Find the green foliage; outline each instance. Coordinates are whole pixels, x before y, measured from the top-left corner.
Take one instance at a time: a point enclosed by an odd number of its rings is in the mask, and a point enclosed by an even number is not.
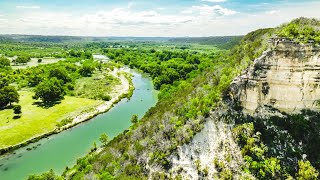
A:
[[[154,84],[156,89],[160,89],[162,85],[172,85],[176,81],[190,78],[192,72],[195,73],[200,65],[206,66],[209,62],[209,60],[206,53],[200,54],[196,52],[182,51],[181,50],[171,51],[166,50],[160,51],[141,49],[138,50],[121,48],[122,49],[107,49],[107,56],[114,59],[116,62],[120,62],[133,68],[137,68],[149,74],[153,79]]]
[[[106,146],[109,141],[109,136],[105,133],[101,134],[101,135],[99,139],[101,143],[105,146]]]
[[[296,179],[299,180],[314,180],[318,179],[319,175],[319,172],[313,167],[309,161],[304,161],[300,160],[298,163],[298,173],[296,175]]]
[[[307,155],[309,161],[314,165],[317,170],[320,166],[319,162],[320,158],[319,152],[320,143],[320,136],[318,133],[320,130],[320,113],[307,110],[303,110],[301,113],[295,114],[288,114],[282,113],[282,117],[277,116],[273,116],[269,118],[258,118],[246,117],[240,122],[249,122],[253,123],[257,131],[261,133],[261,139],[268,148],[269,150],[267,153],[268,156],[279,157],[281,162],[282,166],[285,166],[289,174],[293,176],[295,174],[298,164],[296,159],[300,159],[303,157],[303,153]]]
[[[310,42],[318,44],[320,43],[320,31],[319,29],[320,25],[320,21],[315,19],[301,18],[299,18],[294,20],[287,24],[285,24],[278,28],[276,32],[276,34],[280,37],[289,38],[287,39],[293,40],[300,43],[308,43]]]
[[[138,115],[134,114],[131,118],[131,123],[133,123],[134,124],[138,122]]]
[[[48,104],[61,100],[65,94],[65,90],[63,86],[63,82],[55,77],[49,79],[47,79],[36,86],[34,92],[35,90],[35,95],[32,97],[35,99],[39,99],[39,98],[46,104]]]
[[[10,66],[10,60],[9,59],[4,57],[0,57],[0,68],[8,66]]]
[[[261,142],[260,137],[261,133],[255,133],[255,131],[253,123],[245,123],[235,127],[233,130],[233,134],[237,141],[241,146],[241,152],[247,164],[247,167],[254,176],[259,179],[276,179],[288,177],[286,175],[286,171],[282,169],[280,164],[280,160],[274,157],[266,157],[266,153],[268,150],[265,145]]]
[[[3,108],[9,104],[10,105],[15,102],[19,102],[19,95],[15,87],[11,86],[6,86],[6,85],[1,88],[0,89],[0,108]]]
[[[231,48],[239,43],[243,36],[217,36],[215,37],[194,37],[184,38],[186,37],[181,38],[177,38],[169,39],[170,42],[181,43],[195,43],[209,45],[214,45],[221,49],[231,49]]]
[[[13,110],[15,112],[13,113],[18,115],[22,113],[21,109],[21,105],[14,105]]]
[[[64,67],[60,67],[52,69],[49,72],[49,78],[53,78],[54,77],[58,79],[58,80],[62,80],[64,84],[65,84],[72,81],[67,71]]]
[[[53,170],[52,169],[48,172],[44,173],[40,175],[32,175],[28,177],[28,180],[63,180],[63,178],[56,175],[55,174]]]
[[[102,172],[102,173],[98,175],[98,178],[101,180],[113,180],[116,178],[113,176],[108,172]]]
[[[16,64],[25,64],[29,62],[30,62],[31,58],[28,56],[18,56],[16,60],[15,61]]]
[[[91,76],[94,70],[95,70],[95,66],[96,64],[92,61],[88,60],[90,61],[85,61],[82,65],[79,70],[80,75],[86,77],[87,77]]]
[[[57,127],[61,127],[66,125],[70,123],[72,123],[73,119],[71,118],[66,118],[64,119],[58,123],[57,122]]]

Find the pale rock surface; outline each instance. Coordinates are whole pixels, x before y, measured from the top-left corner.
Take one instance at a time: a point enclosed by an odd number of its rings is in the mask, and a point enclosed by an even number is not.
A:
[[[252,114],[258,107],[267,105],[288,113],[296,113],[303,109],[319,110],[318,102],[320,98],[320,56],[320,48],[312,46],[311,44],[302,45],[283,39],[271,39],[269,42],[269,48],[260,58],[256,59],[250,69],[234,80],[232,85],[233,91],[233,98],[238,99],[245,112]]]
[[[173,178],[179,175],[182,176],[182,179],[215,179],[217,172],[214,161],[217,160],[224,163],[228,169],[232,170],[234,176],[233,179],[238,179],[241,174],[240,168],[244,163],[241,154],[240,149],[234,139],[232,135],[232,126],[222,120],[216,118],[220,116],[215,113],[209,118],[207,118],[206,122],[202,131],[196,134],[190,143],[186,144],[182,146],[178,147],[177,152],[171,156],[172,168],[170,169]],[[208,174],[207,175],[203,175],[203,174],[207,168]]]

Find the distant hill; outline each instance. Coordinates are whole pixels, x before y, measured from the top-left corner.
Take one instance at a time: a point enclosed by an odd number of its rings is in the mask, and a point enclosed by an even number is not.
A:
[[[0,35],[0,42],[39,42],[56,43],[77,42],[97,42],[118,41],[167,41],[171,38],[167,37],[100,37],[80,36],[54,36],[34,35]]]
[[[27,42],[31,43],[35,42],[52,43],[57,43],[80,42],[104,42],[117,41],[146,42],[159,42],[182,43],[193,43],[205,45],[215,45],[219,48],[224,49],[229,49],[235,45],[240,41],[243,36],[227,36],[205,37],[180,37],[176,38],[168,37],[101,37],[79,36],[55,36],[33,35],[0,35],[0,42]]]
[[[100,37],[102,38],[94,37],[90,37],[72,36],[52,36],[34,35],[0,35],[0,42],[6,41],[7,42],[38,42],[57,43],[73,42],[88,41],[104,41],[108,39],[106,38]]]
[[[239,43],[243,36],[215,36],[211,37],[185,37],[173,38],[169,40],[169,42],[178,43],[196,43],[204,45],[215,45],[219,48],[224,49],[229,49],[233,47],[235,45]]]

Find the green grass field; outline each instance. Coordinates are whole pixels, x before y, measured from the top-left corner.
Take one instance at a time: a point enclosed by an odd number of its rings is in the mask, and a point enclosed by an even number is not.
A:
[[[11,66],[14,69],[24,69],[28,67],[32,67],[40,65],[50,64],[59,62],[60,61],[65,60],[65,58],[56,58],[47,57],[43,58],[31,58],[31,61],[26,64],[16,65],[12,63]],[[38,59],[42,59],[42,62],[40,63],[38,63]],[[11,60],[14,58],[8,58]]]
[[[33,104],[36,101],[32,99],[33,92],[25,91],[20,91],[20,101],[19,103],[22,107],[22,116],[18,119],[14,119],[14,114],[12,109],[0,110],[0,148],[3,148],[20,143],[27,140],[31,138],[50,131],[55,129],[57,123],[63,119],[76,114],[87,109],[95,106],[103,102],[102,101],[73,97],[65,96],[65,99],[61,101],[61,103],[47,109]]]
[[[81,78],[76,81],[75,89],[73,92],[76,97],[83,97],[91,99],[101,99],[100,97],[104,95],[110,95],[110,94],[115,86],[120,84],[120,80],[117,78],[107,74],[103,72],[96,71],[91,77],[85,77]]]

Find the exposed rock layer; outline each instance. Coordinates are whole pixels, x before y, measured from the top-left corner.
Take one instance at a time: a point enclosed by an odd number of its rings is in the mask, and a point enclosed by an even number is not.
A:
[[[237,144],[234,140],[231,129],[232,129],[232,125],[228,124],[223,120],[217,118],[223,116],[215,112],[212,116],[207,119],[203,130],[194,136],[191,142],[182,146],[178,147],[177,152],[169,158],[172,163],[172,167],[170,172],[172,173],[173,177],[177,177],[179,175],[184,179],[218,179],[218,171],[215,162],[220,162],[224,164],[225,168],[230,169],[233,174],[233,178],[237,179],[241,176],[243,176],[243,172],[240,171],[241,167],[244,163],[241,154],[240,149]]]
[[[267,105],[288,113],[298,112],[303,109],[319,110],[320,88],[319,89],[320,81],[320,48],[309,44],[303,45],[282,39],[271,39],[269,42],[269,50],[265,51],[262,56],[254,61],[253,66],[242,75],[235,79],[232,85],[232,97],[241,104],[238,104],[243,108],[244,112],[252,113],[259,107]]]

